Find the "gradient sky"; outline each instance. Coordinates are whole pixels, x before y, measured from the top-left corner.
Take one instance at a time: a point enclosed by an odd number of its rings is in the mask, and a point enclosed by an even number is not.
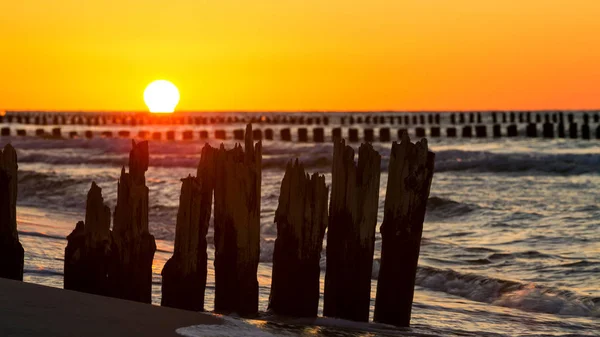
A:
[[[142,96],[145,86],[154,79],[167,79],[176,84],[181,92],[180,110],[396,110],[600,108],[600,0],[192,0],[30,0],[2,1],[0,5],[0,109],[91,110],[146,110]]]

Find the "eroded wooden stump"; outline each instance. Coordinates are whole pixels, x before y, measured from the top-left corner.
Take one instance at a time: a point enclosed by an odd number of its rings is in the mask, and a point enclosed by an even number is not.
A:
[[[326,254],[327,259],[324,300],[324,316],[360,321],[368,321],[369,315],[372,268],[374,248],[375,229],[377,218],[381,155],[369,144],[362,144],[359,149],[358,166],[354,161],[354,150],[342,140],[336,140],[334,144],[331,196]]]
[[[241,315],[247,316],[256,314],[258,310],[258,288],[257,273],[260,251],[260,202],[261,180],[261,142],[253,145],[251,124],[248,124],[245,134],[245,151],[237,143],[234,149],[226,150],[222,144],[215,157],[215,170],[216,174],[214,214],[215,238],[215,311],[222,312],[236,312]]]
[[[379,273],[374,317],[375,321],[400,326],[409,326],[410,321],[416,273],[426,207],[431,185],[434,167],[434,154],[428,150],[426,139],[413,144],[406,135],[399,144],[393,143],[390,155],[389,170],[384,212],[384,219],[380,229],[382,237],[382,249],[380,269]]]
[[[17,168],[18,170],[16,150],[8,143],[0,153],[0,277],[23,281],[24,250],[19,240],[17,228],[16,213],[17,185]]]
[[[109,272],[109,280],[111,284],[112,296],[125,299],[148,303],[151,303],[152,264],[156,246],[154,238],[148,231],[148,195],[149,191],[145,184],[145,172],[148,168],[148,142],[144,141],[137,144],[132,140],[132,148],[129,158],[129,173],[126,173],[124,166],[118,183],[117,202],[114,215],[113,238],[112,250],[113,258]]]
[[[162,296],[161,305],[195,311],[203,311],[207,272],[207,244],[206,237],[208,229],[212,203],[212,195],[214,187],[214,149],[207,144],[203,149],[198,171],[198,177],[187,176],[182,182],[179,208],[177,218],[175,244],[173,257],[167,261],[162,271]]]
[[[277,237],[274,248],[272,282],[269,303],[269,309],[278,314],[299,317],[317,317],[320,292],[320,268],[319,263],[323,240],[328,221],[328,189],[325,184],[325,177],[316,173],[311,176],[305,173],[303,166],[296,160],[294,164],[288,163],[281,186],[278,207],[275,214],[275,221],[277,225]]]
[[[65,250],[64,269],[64,288],[84,292],[101,295],[110,295],[108,277],[109,265],[111,261],[111,246],[112,240],[110,230],[110,219],[111,213],[109,207],[105,205],[100,189],[93,181],[87,196],[85,222],[79,221],[71,234],[67,236],[68,243]]]

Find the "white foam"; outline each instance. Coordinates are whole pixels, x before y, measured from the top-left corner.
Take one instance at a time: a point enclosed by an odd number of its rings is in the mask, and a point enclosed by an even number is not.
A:
[[[224,316],[218,316],[223,319],[223,324],[211,325],[213,324],[201,325],[196,325],[180,328],[176,330],[176,333],[182,336],[189,337],[267,337],[271,337],[278,336],[271,333],[266,332],[255,326],[247,323],[242,320]]]

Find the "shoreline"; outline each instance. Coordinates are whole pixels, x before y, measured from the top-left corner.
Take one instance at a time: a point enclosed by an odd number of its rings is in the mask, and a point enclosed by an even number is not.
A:
[[[0,299],[0,328],[3,336],[38,337],[45,336],[77,336],[96,337],[113,336],[177,337],[176,329],[202,324],[223,324],[220,318],[206,314],[112,298],[5,279],[0,279],[0,288],[2,292]]]

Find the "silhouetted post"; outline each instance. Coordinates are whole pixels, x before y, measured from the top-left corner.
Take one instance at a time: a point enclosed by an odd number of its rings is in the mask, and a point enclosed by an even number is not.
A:
[[[160,132],[156,131],[158,132],[153,132],[152,135],[152,140],[161,140],[162,136],[161,132]]]
[[[462,137],[465,138],[471,138],[472,136],[472,127],[469,125],[465,126],[463,126],[462,133]]]
[[[426,129],[422,127],[418,127],[416,128],[415,129],[415,134],[417,138],[422,138],[426,137],[425,130]]]
[[[456,116],[453,112],[450,116],[451,124],[456,124]]]
[[[576,139],[578,136],[578,127],[577,123],[572,122],[569,126],[569,137],[572,139]]]
[[[125,167],[122,168],[117,191],[117,202],[114,213],[113,240],[112,248],[115,259],[109,271],[109,279],[114,297],[147,303],[151,303],[152,269],[152,264],[156,246],[154,238],[149,232],[148,223],[148,203],[149,191],[145,181],[145,172],[147,171],[149,157],[147,140],[136,144],[133,140],[129,158],[129,173],[125,173]]]
[[[349,141],[352,142],[358,142],[358,129],[352,128],[351,128],[348,130],[349,134]]]
[[[171,141],[175,139],[175,131],[174,131],[171,130],[166,132],[166,138],[167,140],[171,140]]]
[[[526,136],[529,137],[533,138],[537,137],[537,125],[534,123],[529,123],[526,128]]]
[[[325,183],[325,177],[316,173],[311,176],[305,173],[303,166],[296,160],[294,164],[288,163],[281,185],[278,207],[275,214],[275,221],[277,225],[277,237],[274,250],[271,290],[269,301],[269,309],[278,314],[282,315],[300,317],[317,317],[320,290],[320,257],[323,240],[328,220],[328,189]]]
[[[212,198],[214,187],[214,149],[207,144],[203,148],[200,162],[197,171],[197,177],[189,176],[182,181],[179,207],[177,217],[176,232],[173,256],[167,261],[161,273],[162,277],[162,294],[161,305],[195,311],[204,311],[204,299],[207,275],[207,243],[206,238],[211,214]]]
[[[314,128],[313,131],[313,141],[316,142],[321,143],[319,142],[324,142],[324,129],[322,128]]]
[[[479,125],[475,126],[476,137],[479,138],[486,138],[487,136],[487,127],[484,125]]]
[[[332,130],[332,141],[336,140],[337,139],[341,139],[342,137],[342,129],[340,128],[335,128],[333,129]]]
[[[453,138],[457,137],[457,131],[455,127],[449,127],[448,129],[447,127],[446,133],[448,138]]]
[[[17,129],[16,132],[17,136],[26,136],[26,130],[22,129]]]
[[[24,254],[24,250],[19,240],[17,228],[16,214],[17,186],[18,182],[17,173],[18,168],[17,161],[17,155],[12,145],[8,144],[0,152],[0,258],[0,277],[15,280],[23,281]]]
[[[389,142],[391,138],[390,131],[390,129],[388,128],[380,128],[379,131],[379,141],[382,142]]]
[[[403,134],[408,132],[408,130],[403,128],[397,130],[397,138],[400,139],[401,139]]]
[[[368,321],[369,315],[372,267],[374,249],[375,229],[377,218],[381,155],[369,144],[362,144],[359,149],[358,166],[354,161],[354,150],[342,140],[334,143],[330,210],[326,252],[327,256],[324,299],[324,316],[360,321]]]
[[[193,138],[193,131],[189,130],[185,130],[187,131],[183,131],[182,135],[182,139],[185,140],[192,140]]]
[[[588,124],[583,124],[581,130],[581,135],[582,139],[589,140],[590,138],[590,129]]]
[[[367,142],[372,143],[374,140],[374,133],[373,129],[364,129],[364,141]]]
[[[290,129],[286,128],[287,129],[281,129],[280,132],[280,136],[282,141],[291,141],[291,133]]]
[[[264,133],[265,139],[268,140],[273,140],[273,130],[271,129],[266,129]]]
[[[118,132],[118,136],[122,138],[129,138],[131,133],[129,132],[131,131],[126,130],[122,130]]]
[[[308,129],[306,128],[299,128],[298,131],[298,141],[301,142],[305,143],[308,142]]]
[[[106,296],[110,294],[108,274],[111,261],[111,248],[112,240],[110,231],[111,213],[109,207],[105,205],[101,190],[93,181],[87,195],[85,220],[77,223],[75,228],[67,237],[67,243],[64,260],[64,288],[94,294]]]
[[[501,125],[499,124],[494,124],[493,127],[493,137],[496,138],[500,138],[501,136]]]
[[[199,131],[199,138],[202,139],[208,139],[209,137],[209,135],[208,131],[204,130],[200,130],[202,131]]]
[[[513,124],[507,126],[507,137],[516,137],[518,136],[518,132],[517,125]]]
[[[378,280],[374,321],[408,327],[409,326],[413,299],[416,274],[426,206],[429,195],[434,169],[434,154],[428,150],[427,142],[425,139],[415,144],[411,143],[408,137],[405,137],[400,144],[393,142],[388,171],[388,178],[384,209],[384,219],[380,229],[382,237],[382,248],[381,261]]]
[[[431,127],[430,132],[431,137],[433,138],[437,138],[441,136],[441,134],[440,127],[436,127]]]
[[[554,124],[553,124],[548,121],[546,121],[543,125],[543,137],[546,138],[553,138],[554,136]]]
[[[226,134],[225,130],[215,130],[215,139],[221,140],[225,140],[226,138]]]
[[[559,123],[557,129],[558,129],[557,133],[559,138],[565,138],[566,134],[565,133],[565,128],[564,123],[560,122]]]
[[[258,288],[257,273],[260,251],[260,206],[262,146],[260,142],[253,146],[252,133],[252,128],[250,124],[246,128],[245,150],[237,144],[234,149],[226,150],[222,144],[217,152],[215,160],[216,166],[214,217],[215,237],[215,312],[236,312],[241,315],[255,315],[258,310]]]

